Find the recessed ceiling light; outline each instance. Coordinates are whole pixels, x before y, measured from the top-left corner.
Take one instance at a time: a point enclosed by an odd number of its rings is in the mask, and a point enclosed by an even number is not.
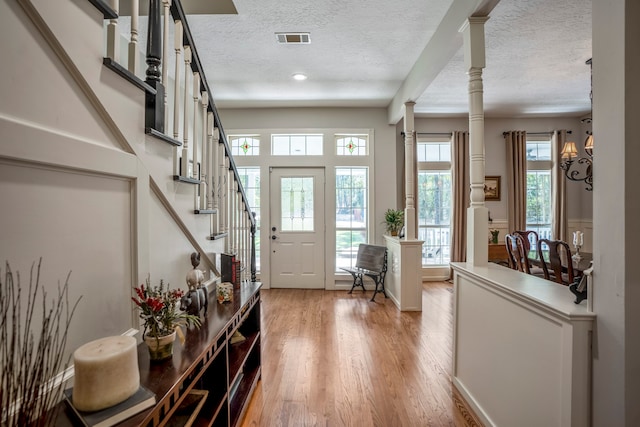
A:
[[[304,74],[300,73],[296,73],[292,76],[295,80],[302,81],[307,79],[307,76]]]

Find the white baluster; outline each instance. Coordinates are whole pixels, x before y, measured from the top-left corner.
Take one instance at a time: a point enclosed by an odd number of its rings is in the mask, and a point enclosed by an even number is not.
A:
[[[177,20],[175,23],[174,48],[175,54],[174,98],[173,103],[174,110],[173,131],[173,137],[175,140],[179,140],[180,117],[180,107],[179,103],[180,97],[180,81],[181,57],[183,46],[183,29],[181,21]],[[180,170],[179,160],[180,158],[180,148],[176,147],[174,151],[174,175],[180,175]]]
[[[130,41],[128,47],[128,70],[135,75],[137,75],[139,64],[138,48],[137,44],[138,40],[139,14],[139,0],[131,0],[131,28]]]
[[[188,79],[191,74],[190,70],[191,58],[191,50],[189,46],[185,46],[184,49],[184,57],[185,75],[184,86],[185,88],[184,95],[183,137],[183,144],[181,164],[181,175],[185,177],[192,177],[189,168],[190,163],[189,152],[189,111],[190,99]]]
[[[211,140],[209,146],[210,156],[208,176],[208,183],[209,193],[207,201],[207,209],[217,209],[217,191],[215,186],[217,182],[218,170],[218,156],[219,130],[214,127],[214,117],[212,112],[208,112],[208,120],[210,123],[210,128],[212,132]]]
[[[168,93],[168,56],[170,12],[171,0],[163,0],[162,4],[163,6],[163,36],[162,71],[162,84],[165,89],[163,99],[165,115],[164,121],[165,125],[165,134],[169,134],[168,128],[169,124]]]
[[[207,92],[203,92],[201,101],[202,133],[202,157],[201,180],[200,189],[201,187],[201,192],[200,209],[207,209],[210,197],[208,193],[209,183],[208,184],[209,176],[210,154],[212,127],[212,123],[209,119],[207,112],[209,96]]]
[[[193,86],[192,90],[193,104],[193,142],[192,147],[193,157],[193,169],[192,178],[200,179],[200,172],[198,167],[198,163],[200,158],[199,153],[199,143],[200,139],[197,134],[198,130],[198,119],[200,112],[199,104],[200,86],[200,76],[198,72],[193,72]]]
[[[107,51],[106,56],[110,58],[115,62],[119,62],[119,34],[117,30],[117,18],[110,20],[107,26]],[[119,0],[111,0],[111,7],[118,15],[119,11]]]

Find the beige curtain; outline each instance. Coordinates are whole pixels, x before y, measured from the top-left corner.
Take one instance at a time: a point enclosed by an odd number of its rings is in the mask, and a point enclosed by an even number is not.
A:
[[[467,209],[469,206],[470,195],[469,156],[469,132],[456,131],[452,133],[451,153],[452,163],[451,167],[452,173],[452,190],[453,208],[450,258],[451,262],[466,262],[466,243]]]
[[[526,230],[526,172],[527,168],[526,161],[526,131],[511,131],[505,133],[506,150],[507,174],[508,205],[507,206],[509,231],[522,230]]]
[[[561,159],[561,152],[566,140],[566,130],[554,131],[552,138],[552,170],[551,174],[552,182],[552,193],[553,197],[552,204],[552,239],[567,241],[568,228],[567,219],[567,207],[566,180],[564,176],[564,171],[559,167]]]

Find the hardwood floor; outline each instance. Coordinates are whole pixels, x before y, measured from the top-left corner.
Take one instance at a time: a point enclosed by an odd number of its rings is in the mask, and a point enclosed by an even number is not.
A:
[[[423,285],[423,312],[400,312],[391,300],[378,296],[375,303],[368,302],[372,292],[355,291],[351,295],[344,291],[302,290],[262,290],[262,376],[244,418],[243,426],[469,426],[476,424],[467,421],[454,402],[450,378],[452,353],[452,284],[444,282],[432,282]]]

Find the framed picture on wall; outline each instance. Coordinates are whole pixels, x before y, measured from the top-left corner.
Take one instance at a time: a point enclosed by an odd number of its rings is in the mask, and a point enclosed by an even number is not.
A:
[[[500,201],[501,189],[501,176],[485,176],[484,189],[484,193],[485,201]]]

